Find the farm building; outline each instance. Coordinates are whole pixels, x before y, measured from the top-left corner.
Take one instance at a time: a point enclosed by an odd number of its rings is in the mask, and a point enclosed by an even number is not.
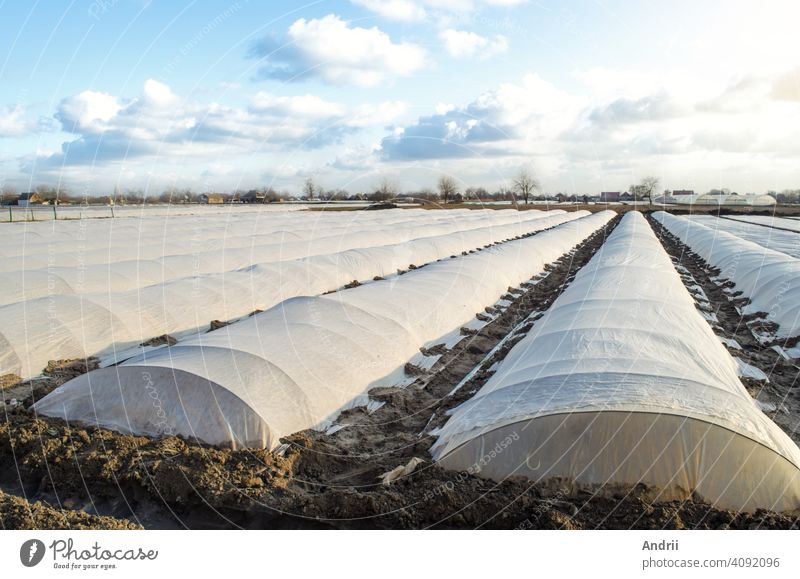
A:
[[[621,193],[619,192],[601,192],[599,197],[600,202],[619,202]]]
[[[42,204],[43,200],[36,192],[32,192],[21,193],[17,201],[17,205],[22,207],[26,207],[32,205]]]
[[[255,190],[251,190],[241,196],[239,200],[243,203],[266,203],[266,193],[262,191]]]
[[[224,197],[222,194],[212,193],[202,194],[199,198],[199,202],[202,204],[220,204],[224,203]]]

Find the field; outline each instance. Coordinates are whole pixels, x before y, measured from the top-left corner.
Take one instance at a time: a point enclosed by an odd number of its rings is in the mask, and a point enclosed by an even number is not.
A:
[[[415,207],[378,211],[349,207],[317,212],[302,206],[162,208],[0,224],[0,523],[3,528],[713,528],[797,528],[800,509],[800,366],[800,220],[787,211],[779,215],[666,213],[641,206],[533,206],[524,208],[464,206],[443,210]]]

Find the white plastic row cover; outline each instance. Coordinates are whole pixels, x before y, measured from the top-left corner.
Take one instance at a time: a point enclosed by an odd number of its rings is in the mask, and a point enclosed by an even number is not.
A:
[[[460,222],[500,215],[520,215],[517,211],[468,210],[432,211],[410,209],[389,211],[322,212],[303,212],[263,214],[253,213],[234,215],[159,217],[155,218],[91,220],[12,225],[4,227],[4,243],[0,250],[0,256],[14,259],[1,263],[3,272],[24,260],[27,269],[33,268],[43,256],[47,256],[46,266],[54,259],[68,266],[70,256],[80,250],[82,263],[90,263],[131,259],[145,259],[203,251],[210,248],[259,246],[271,242],[287,242],[337,234],[371,230],[390,224],[427,224]],[[96,258],[92,250],[98,250]]]
[[[151,219],[159,217],[174,219],[183,216],[195,216],[236,217],[254,213],[265,214],[279,214],[305,210],[310,206],[299,203],[271,203],[267,204],[178,204],[118,205],[111,207],[107,205],[59,205],[54,214],[52,206],[26,207],[22,206],[10,207],[10,214],[4,210],[0,214],[0,222],[10,222],[15,227],[42,228],[52,224],[56,219],[60,222],[67,221],[85,221],[93,219],[109,219],[113,216],[116,220],[127,219]],[[355,206],[355,203],[336,203],[336,206]]]
[[[778,325],[777,336],[783,338],[800,337],[800,260],[720,230],[710,228],[691,220],[664,212],[658,212],[653,215],[674,235],[712,266],[720,270],[719,278],[733,281],[735,288],[752,301],[742,310],[746,314],[765,312],[768,320]]]
[[[516,474],[544,484],[556,480],[560,488],[623,489],[642,483],[660,500],[699,498],[722,508],[749,510],[760,508],[783,510],[800,508],[800,448],[773,422],[759,410],[737,376],[736,364],[700,314],[662,246],[641,213],[630,212],[547,312],[510,351],[477,394],[454,411],[433,448],[434,457],[446,468],[469,471],[497,481]]]
[[[438,339],[473,319],[476,313],[495,302],[508,290],[542,272],[545,265],[554,261],[607,223],[615,215],[611,210],[576,219],[528,238],[511,241],[465,256],[439,261],[399,276],[324,296],[289,299],[265,312],[220,329],[134,358],[115,367],[98,370],[70,381],[37,403],[36,412],[101,425],[122,431],[154,436],[175,433],[226,446],[275,447],[283,436],[312,427],[324,426],[344,409],[365,402],[365,393],[375,384],[398,371],[424,345]]]
[[[756,244],[791,256],[800,260],[800,233],[782,230],[710,215],[699,214],[682,216],[694,222],[699,223],[715,230],[723,231]]]
[[[205,330],[212,320],[231,320],[258,310],[264,310],[290,297],[318,294],[337,289],[354,280],[362,281],[394,273],[413,264],[418,266],[433,260],[481,247],[487,244],[547,228],[582,215],[578,213],[525,212],[522,218],[505,224],[417,239],[404,243],[351,250],[274,263],[266,262],[237,271],[195,276],[124,291],[100,291],[77,296],[65,294],[24,301],[0,307],[0,375],[10,373],[26,378],[39,374],[50,360],[71,359],[94,355],[111,358],[111,363],[131,356],[130,349],[154,337],[166,334],[176,337]]]
[[[298,219],[290,229],[235,237],[213,237],[208,231],[200,229],[184,233],[174,231],[153,235],[155,244],[136,237],[125,240],[119,248],[108,247],[102,236],[92,230],[91,238],[77,243],[69,241],[53,241],[43,250],[27,249],[22,256],[0,259],[0,305],[51,295],[117,291],[147,286],[184,277],[231,271],[259,263],[280,261],[335,252],[353,248],[384,245],[496,224],[505,224],[533,218],[544,213],[508,211],[466,213],[457,218],[433,219],[426,217],[432,213],[445,213],[429,211],[412,217],[406,212],[397,212],[394,216],[407,215],[406,219],[353,220],[349,218],[319,223],[313,214],[305,213],[292,216]]]
[[[800,220],[786,217],[757,215],[731,215],[727,217],[733,220],[775,228],[786,229],[800,233]]]

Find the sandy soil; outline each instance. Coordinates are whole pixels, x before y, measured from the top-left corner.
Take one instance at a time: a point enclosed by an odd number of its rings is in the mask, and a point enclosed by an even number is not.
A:
[[[8,527],[52,524],[53,518],[24,520],[12,514],[29,503],[18,497],[47,502],[55,513],[100,515],[150,528],[547,528],[585,529],[606,528],[795,528],[797,520],[773,513],[736,514],[691,501],[652,504],[648,488],[626,489],[601,495],[575,494],[553,485],[542,489],[523,479],[510,479],[498,484],[461,473],[445,471],[431,463],[428,451],[434,439],[427,433],[444,422],[446,411],[470,397],[487,380],[492,362],[502,358],[592,256],[617,221],[551,266],[545,275],[528,283],[525,293],[508,293],[510,305],[479,331],[470,334],[452,349],[432,348],[428,353],[442,356],[428,371],[417,369],[415,382],[405,388],[380,388],[369,393],[378,409],[357,408],[341,415],[336,433],[306,431],[287,438],[281,453],[249,450],[227,451],[173,437],[157,440],[123,435],[102,429],[71,426],[54,419],[36,418],[27,409],[31,403],[88,366],[55,364],[47,377],[11,388],[18,404],[0,407],[0,488],[14,495],[11,506],[0,498],[0,518]],[[414,470],[388,485],[381,483],[382,475],[413,460],[421,461]],[[453,396],[447,394],[480,363],[481,369]],[[721,325],[726,325],[725,295],[712,297],[709,285],[710,300],[719,299]],[[773,384],[779,398],[788,385],[776,379]],[[93,518],[87,524],[108,524],[109,518]],[[758,355],[747,357],[754,364],[762,362]],[[702,277],[702,265],[696,264],[699,284]],[[489,360],[485,358],[505,338]],[[788,378],[789,368],[777,370]]]

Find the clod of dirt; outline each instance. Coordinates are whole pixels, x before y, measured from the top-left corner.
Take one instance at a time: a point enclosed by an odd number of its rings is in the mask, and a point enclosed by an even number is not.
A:
[[[84,512],[57,508],[43,502],[31,503],[20,497],[9,495],[0,491],[0,528],[5,529],[32,530],[67,530],[90,529],[115,530],[135,530],[143,527],[125,519],[116,519],[111,517],[90,515]]]
[[[177,344],[178,340],[168,334],[164,334],[150,339],[144,342],[139,346],[144,347],[151,347],[158,346],[167,345],[171,346]]]
[[[97,358],[91,357],[84,359],[68,359],[53,361],[49,361],[43,373],[45,376],[65,380],[69,380],[83,374],[96,369],[100,366]]]
[[[0,375],[0,390],[13,386],[17,384],[22,381],[21,377],[14,374],[8,373],[9,374]]]

